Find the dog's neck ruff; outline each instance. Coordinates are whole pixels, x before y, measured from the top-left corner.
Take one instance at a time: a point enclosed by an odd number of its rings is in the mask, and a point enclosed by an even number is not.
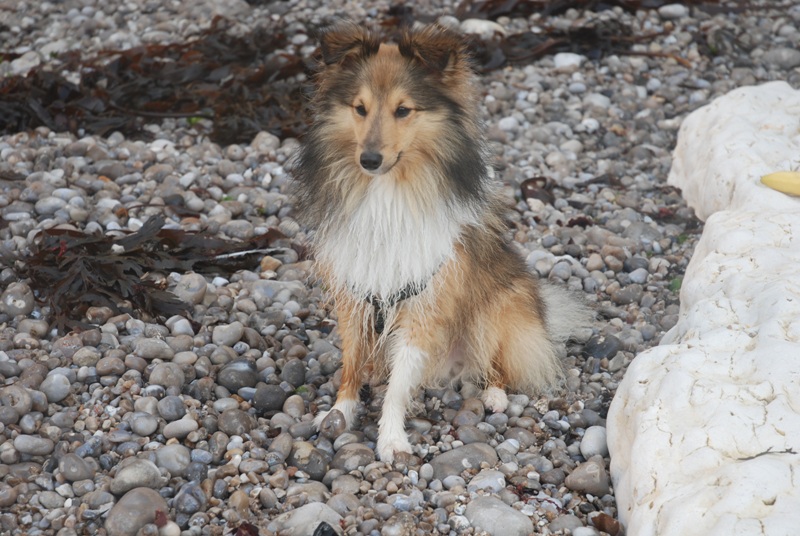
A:
[[[423,194],[425,183],[417,184],[402,183],[389,174],[373,178],[367,188],[353,204],[354,208],[340,218],[326,222],[317,235],[316,251],[318,259],[326,264],[334,286],[372,302],[373,296],[384,304],[401,301],[393,298],[418,294],[429,282],[442,265],[452,258],[464,224],[471,222],[473,212],[465,207],[463,211],[454,210],[445,200],[434,194]]]

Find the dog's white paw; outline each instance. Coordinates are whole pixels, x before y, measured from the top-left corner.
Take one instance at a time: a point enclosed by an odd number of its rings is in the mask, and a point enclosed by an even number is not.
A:
[[[317,414],[314,420],[314,426],[316,430],[321,431],[328,425],[332,428],[341,428],[340,424],[334,427],[334,423],[325,423],[326,418],[330,415],[333,410],[338,410],[344,418],[344,427],[343,431],[349,430],[353,423],[355,418],[357,406],[357,401],[353,400],[346,400],[342,401],[337,401],[335,405],[328,411],[322,411]]]
[[[379,434],[377,445],[377,454],[379,459],[387,463],[393,463],[396,453],[412,453],[412,447],[404,430],[399,434]]]
[[[510,403],[504,390],[497,387],[491,386],[484,390],[482,397],[483,402],[486,407],[495,413],[501,413],[505,411]]]

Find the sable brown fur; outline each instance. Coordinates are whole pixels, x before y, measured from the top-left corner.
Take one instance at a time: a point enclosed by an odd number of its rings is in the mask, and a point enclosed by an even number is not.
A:
[[[360,387],[366,382],[388,377],[388,386],[379,425],[378,455],[388,462],[399,452],[412,452],[403,427],[405,411],[418,386],[470,381],[485,388],[483,400],[492,411],[504,411],[508,403],[504,387],[536,395],[556,385],[563,374],[555,346],[568,336],[551,328],[565,323],[548,321],[549,314],[582,321],[588,317],[559,292],[541,295],[539,285],[505,237],[502,210],[486,154],[477,107],[479,95],[461,37],[437,26],[403,34],[397,45],[382,43],[359,26],[344,23],[321,34],[322,56],[312,101],[313,121],[295,166],[299,215],[316,230],[314,245],[318,272],[336,303],[343,354],[342,380],[335,407],[344,413],[348,426],[353,424]],[[378,303],[386,326],[379,334],[374,303]],[[326,414],[321,413],[316,420],[320,426]]]

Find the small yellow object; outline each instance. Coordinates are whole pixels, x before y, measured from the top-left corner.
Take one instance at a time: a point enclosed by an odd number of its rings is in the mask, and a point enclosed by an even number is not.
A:
[[[800,172],[796,171],[782,171],[771,173],[762,177],[761,182],[765,185],[780,192],[796,196],[800,196]]]

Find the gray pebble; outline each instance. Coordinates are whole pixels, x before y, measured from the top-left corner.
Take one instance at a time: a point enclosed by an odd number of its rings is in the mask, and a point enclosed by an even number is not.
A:
[[[196,305],[202,302],[208,287],[205,277],[199,274],[193,273],[186,273],[181,276],[173,291],[177,296],[182,301],[192,305]]]
[[[332,467],[343,470],[347,472],[353,471],[359,468],[367,465],[375,461],[375,455],[374,451],[365,445],[358,443],[351,443],[344,446],[337,451],[331,464]]]
[[[465,514],[471,525],[477,529],[488,532],[491,536],[527,536],[533,533],[533,524],[529,517],[514,509],[495,497],[489,496],[484,496],[473,499],[467,506]]]
[[[304,363],[300,359],[294,358],[288,360],[281,371],[280,378],[294,387],[299,387],[305,383],[306,367]]]
[[[243,435],[248,433],[254,428],[255,424],[253,417],[241,410],[237,409],[229,409],[221,414],[218,423],[219,429],[229,435]]]
[[[26,435],[20,434],[14,440],[14,447],[19,453],[35,456],[45,456],[53,452],[55,445],[51,439],[38,436]]]
[[[453,474],[460,474],[463,470],[471,468],[478,469],[482,463],[486,463],[493,467],[499,458],[493,447],[486,444],[474,443],[469,445],[465,445],[449,451],[440,454],[433,459],[430,463],[434,471],[434,478],[442,480],[448,475]]]
[[[163,386],[165,388],[175,388],[180,389],[183,385],[185,381],[185,375],[182,369],[178,364],[171,363],[160,363],[154,367],[150,375],[149,380],[151,384]]]
[[[244,332],[244,325],[240,322],[237,321],[227,325],[220,325],[215,327],[211,337],[214,344],[222,346],[233,346],[236,342],[240,341]]]
[[[68,378],[62,374],[49,374],[38,388],[46,395],[48,402],[60,402],[69,396],[70,389],[70,383]]]
[[[12,317],[20,315],[29,315],[33,310],[35,302],[33,293],[28,285],[24,283],[12,282],[7,287],[0,296],[0,313],[4,313]]]
[[[136,536],[138,532],[144,525],[155,522],[157,510],[166,513],[170,510],[165,499],[155,490],[147,488],[137,488],[129,491],[117,502],[108,514],[104,526],[107,533],[120,536]]]
[[[156,359],[171,360],[174,355],[174,351],[170,347],[165,341],[159,339],[149,338],[141,338],[136,341],[134,348],[134,354],[142,358],[149,360]]]
[[[788,70],[793,69],[798,66],[800,66],[800,51],[795,48],[783,47],[779,47],[770,50],[765,53],[762,59],[767,63],[773,64],[782,69]]]
[[[609,493],[610,489],[609,477],[605,467],[603,456],[595,456],[587,461],[577,466],[565,479],[565,485],[572,490],[591,494],[598,497]]]
[[[163,478],[157,466],[149,460],[135,458],[118,469],[110,485],[110,491],[116,495],[122,495],[135,488],[143,487],[157,489],[162,485]]]
[[[265,412],[281,410],[287,397],[287,392],[278,385],[268,384],[259,384],[256,389],[253,401],[253,406],[260,412]]]
[[[580,443],[580,451],[584,458],[588,460],[594,456],[599,455],[603,457],[607,456],[609,452],[606,440],[606,428],[601,426],[591,426],[585,430],[584,435]]]
[[[217,382],[232,393],[237,393],[242,387],[255,387],[258,381],[258,371],[255,365],[252,361],[244,359],[237,359],[225,365],[219,372],[217,378]]]
[[[66,453],[60,459],[58,465],[60,471],[69,482],[73,482],[93,479],[95,475],[95,470],[93,466],[77,455],[73,453]]]
[[[167,470],[173,477],[184,475],[187,468],[191,460],[191,451],[186,447],[179,444],[170,444],[161,448],[156,451],[156,462],[158,466]]]
[[[294,444],[293,449],[287,461],[288,464],[292,465],[309,474],[311,479],[321,481],[328,469],[330,460],[327,454],[321,450],[314,447],[313,444],[303,441],[299,441]]]
[[[182,418],[186,413],[186,409],[182,399],[178,396],[170,395],[171,396],[166,396],[157,402],[157,408],[158,412],[166,421],[170,422]]]

